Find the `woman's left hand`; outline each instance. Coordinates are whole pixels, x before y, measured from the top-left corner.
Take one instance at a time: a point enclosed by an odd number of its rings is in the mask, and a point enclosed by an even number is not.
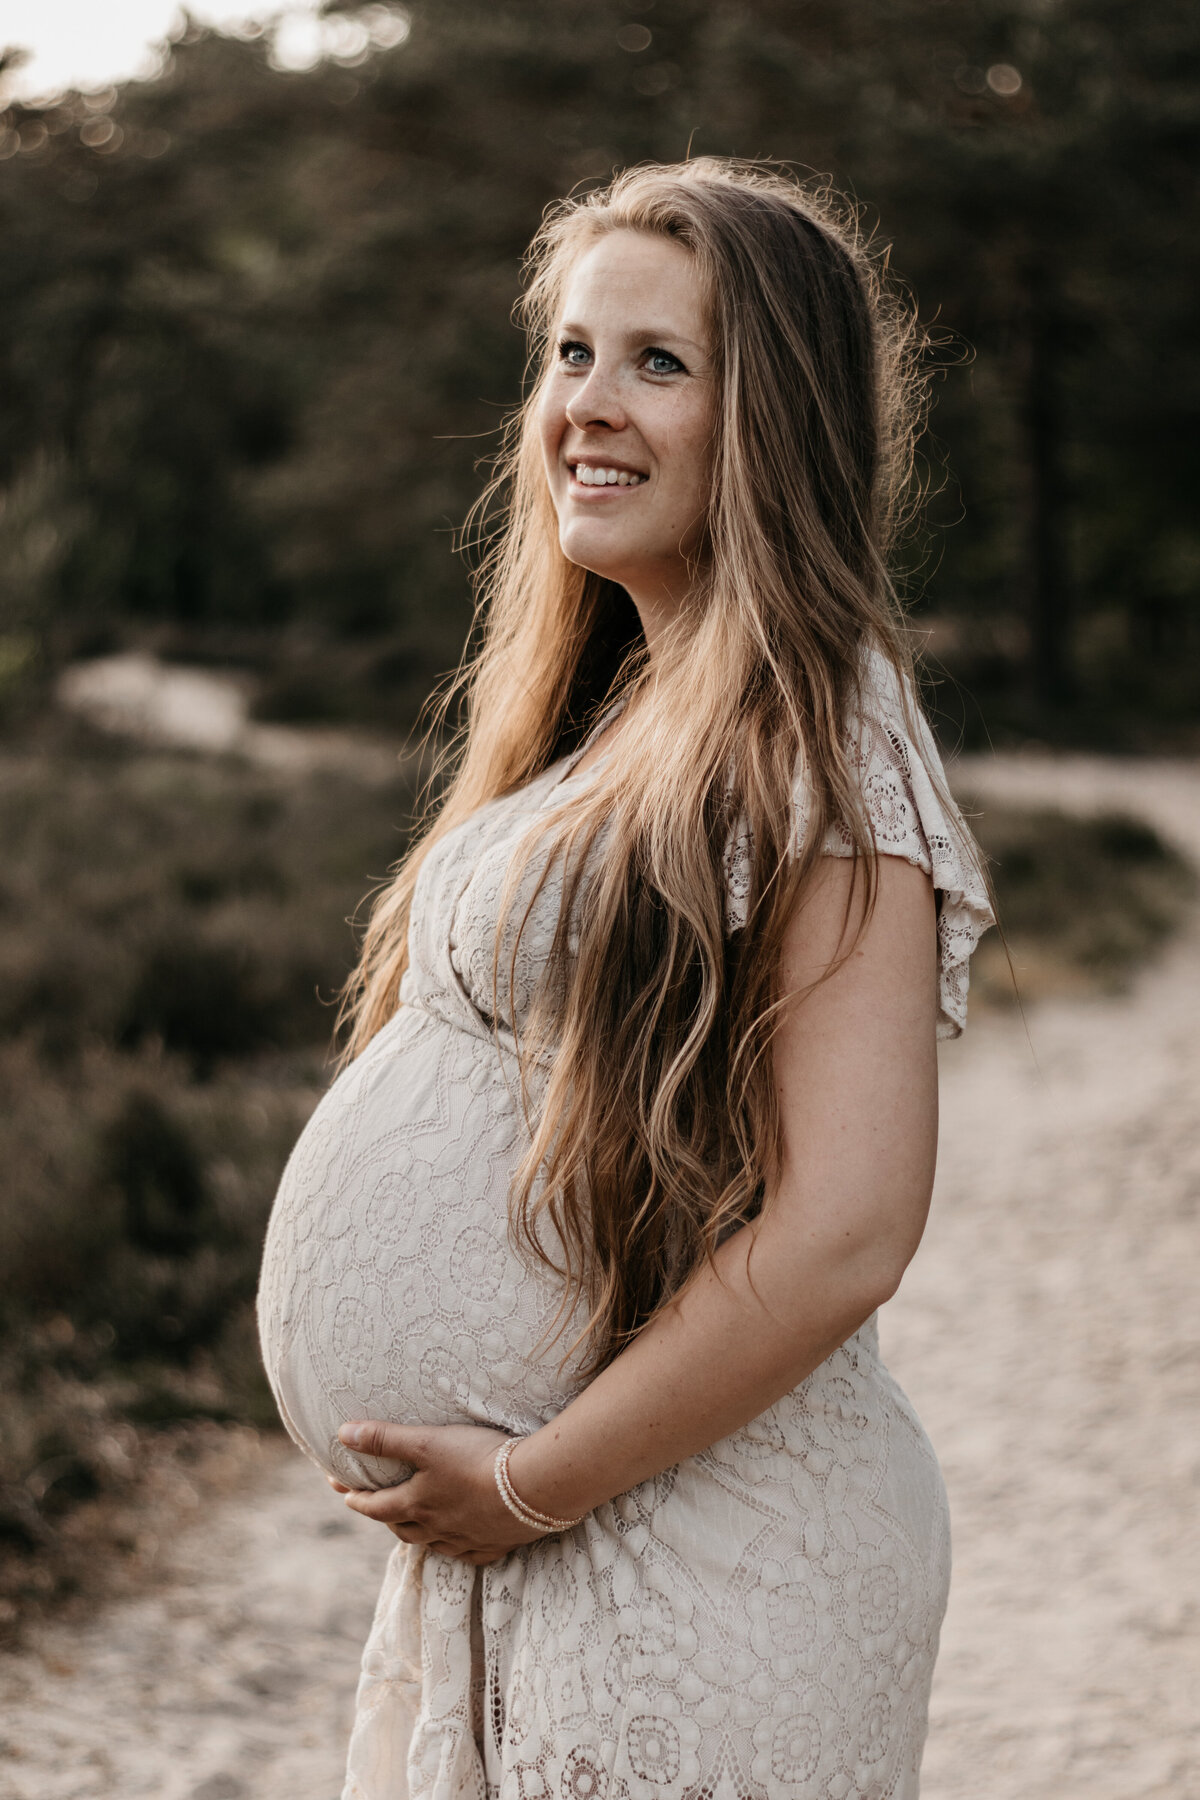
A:
[[[498,1560],[517,1546],[535,1541],[542,1533],[524,1526],[506,1509],[495,1483],[494,1459],[507,1434],[481,1426],[405,1427],[374,1421],[348,1423],[338,1432],[342,1442],[361,1453],[412,1463],[416,1472],[401,1484],[375,1491],[354,1491],[331,1479],[331,1485],[345,1496],[348,1508],[387,1525],[402,1542],[417,1544],[477,1566]]]

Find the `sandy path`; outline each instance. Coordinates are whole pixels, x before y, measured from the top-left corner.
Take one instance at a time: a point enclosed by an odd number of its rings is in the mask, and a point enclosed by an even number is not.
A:
[[[337,1800],[357,1663],[391,1538],[384,1531],[350,1515],[309,1464],[287,1446],[271,1444],[255,1493],[219,1506],[205,1523],[183,1531],[169,1560],[170,1580],[155,1593],[107,1607],[83,1631],[58,1624],[40,1629],[27,1652],[0,1659],[0,1797],[12,1800]]]
[[[249,715],[252,685],[229,673],[166,663],[144,652],[129,652],[70,665],[57,682],[57,703],[101,729],[148,744],[234,757],[296,778],[327,770],[378,786],[394,783],[407,756],[401,745],[367,733],[329,727],[296,727],[255,722]]]
[[[1197,1429],[1200,1351],[1195,1239],[1200,1188],[1200,920],[1125,1000],[1045,1004],[1029,1018],[1031,1046],[1018,1019],[987,1017],[943,1058],[943,1130],[937,1195],[926,1243],[884,1321],[885,1354],[920,1409],[943,1458],[955,1521],[955,1583],[939,1666],[923,1793],[932,1800],[1200,1800],[1200,1433]],[[172,1581],[153,1596],[112,1606],[82,1631],[48,1626],[25,1653],[0,1663],[7,1759],[0,1767],[3,1800],[334,1800],[358,1652],[387,1538],[347,1518],[307,1467],[281,1449],[255,1494],[180,1535]],[[1200,862],[1200,766],[1025,757],[962,766],[960,783],[981,796],[1094,808],[1115,802],[1154,820]]]
[[[1200,1373],[1196,1230],[1200,1206],[1200,920],[1126,1000],[1044,1005],[1030,1015],[1028,1040],[1018,1019],[989,1018],[943,1056],[943,1124],[937,1191],[927,1238],[884,1322],[884,1354],[920,1410],[943,1461],[955,1525],[955,1580],[935,1689],[924,1789],[927,1800],[1190,1800],[1200,1797]],[[1016,757],[962,769],[959,783],[983,796],[1088,809],[1114,803],[1149,818],[1200,863],[1200,768],[1179,764],[1106,765],[1097,759]]]

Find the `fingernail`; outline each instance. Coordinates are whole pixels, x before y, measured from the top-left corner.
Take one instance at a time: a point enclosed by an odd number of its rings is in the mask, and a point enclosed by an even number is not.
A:
[[[341,1442],[350,1447],[358,1447],[362,1443],[364,1435],[364,1428],[356,1424],[346,1424],[339,1429],[339,1437]]]

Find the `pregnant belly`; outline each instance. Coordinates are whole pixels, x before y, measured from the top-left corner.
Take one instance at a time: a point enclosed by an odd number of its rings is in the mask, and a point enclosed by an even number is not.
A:
[[[337,1441],[338,1427],[349,1419],[369,1417],[407,1424],[481,1423],[516,1432],[531,1431],[562,1408],[576,1389],[571,1368],[558,1369],[563,1346],[547,1342],[559,1298],[549,1273],[528,1266],[509,1244],[507,1205],[510,1176],[521,1152],[524,1128],[492,1044],[413,1009],[404,1009],[329,1090],[298,1141],[280,1185],[267,1235],[259,1297],[260,1335],[267,1374],[288,1431],[322,1468],[357,1488],[389,1485],[408,1472],[399,1464],[357,1456]]]

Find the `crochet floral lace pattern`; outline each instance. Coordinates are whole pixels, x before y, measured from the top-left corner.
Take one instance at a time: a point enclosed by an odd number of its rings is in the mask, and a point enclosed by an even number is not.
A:
[[[897,855],[931,875],[938,899],[939,989],[938,1037],[958,1037],[966,1023],[970,958],[982,934],[994,923],[980,853],[946,787],[942,764],[929,728],[915,703],[910,703],[913,737],[902,701],[899,676],[880,654],[874,653],[867,658],[863,689],[863,709],[847,727],[846,748],[852,769],[857,771],[863,818],[877,854]],[[726,849],[727,921],[731,932],[743,928],[751,886],[753,850],[745,827],[734,832]],[[825,854],[849,858],[855,850],[848,825],[839,822],[829,830],[822,848]],[[795,787],[795,839],[804,840],[810,802],[802,777]]]
[[[345,1800],[912,1800],[948,1574],[946,1506],[936,1459],[910,1406],[881,1363],[872,1319],[792,1393],[740,1431],[594,1513],[574,1530],[536,1543],[481,1571],[402,1545],[393,1554],[364,1659]],[[516,846],[581,776],[561,764],[518,793],[487,806],[432,847],[418,878],[400,1012],[323,1098],[288,1163],[268,1232],[259,1302],[264,1359],[287,1428],[315,1462],[356,1486],[386,1485],[406,1471],[346,1451],[336,1430],[349,1417],[481,1423],[518,1435],[555,1416],[579,1389],[578,1365],[546,1342],[559,1300],[553,1276],[516,1253],[508,1234],[509,1181],[527,1140],[512,1044],[550,950],[562,891],[554,871],[517,897],[524,922],[510,981],[493,982],[496,924]],[[942,1029],[960,1028],[968,954],[990,915],[957,818],[938,798],[932,742],[912,739],[887,692],[865,710],[855,741],[864,803],[879,849],[929,869],[939,890]],[[736,930],[747,890],[750,846],[730,844],[730,928]]]

